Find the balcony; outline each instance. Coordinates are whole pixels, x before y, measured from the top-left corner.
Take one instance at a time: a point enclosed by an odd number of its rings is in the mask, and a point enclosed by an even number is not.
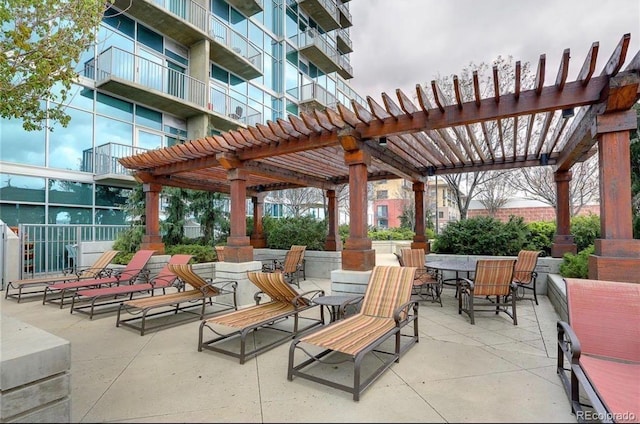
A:
[[[84,150],[81,167],[82,172],[90,172],[94,174],[94,181],[98,182],[102,184],[129,187],[134,187],[137,183],[130,171],[122,166],[118,161],[119,158],[130,156],[148,151],[148,149],[115,143],[106,143],[95,148]]]
[[[331,47],[325,37],[326,36],[320,35],[315,29],[311,28],[304,32],[292,37],[292,41],[298,45],[298,50],[326,73],[337,72],[340,68],[338,60],[340,56],[335,48]]]
[[[210,13],[210,36],[212,39],[210,50],[210,59],[239,76],[248,80],[258,77],[262,75],[262,52],[257,48],[244,37],[215,16]]]
[[[353,52],[353,47],[348,32],[343,29],[337,29],[336,32],[336,36],[337,46],[338,50],[342,53],[349,53]]]
[[[132,16],[161,33],[166,35],[184,45],[189,46],[205,38],[208,33],[208,10],[193,0],[138,0],[134,1],[126,0],[114,0],[114,6]]]
[[[205,83],[189,76],[152,61],[115,47],[110,47],[99,54],[97,62],[93,59],[85,63],[84,76],[96,79],[96,87],[138,102],[149,105],[183,118],[205,113],[206,98]]]
[[[227,0],[227,4],[228,3],[248,17],[260,12],[263,11],[263,0]]]
[[[299,6],[303,8],[309,15],[313,19],[326,31],[330,31],[340,27],[337,4],[336,6],[335,0],[296,0]]]
[[[228,95],[224,89],[215,85],[210,85],[210,101],[208,105],[209,115],[209,122],[215,128],[222,131],[226,131],[236,129],[243,126],[254,126],[258,123],[263,123],[261,112],[242,102]]]
[[[338,57],[338,59],[339,67],[338,72],[344,79],[348,79],[353,78],[353,69],[350,63],[348,58],[342,55]]]
[[[319,110],[323,110],[328,107],[332,108],[336,106],[337,100],[335,96],[327,91],[325,88],[314,82],[307,84],[300,87],[289,90],[286,92],[299,100],[299,104],[300,110],[308,112],[315,109]]]
[[[350,27],[353,25],[352,20],[352,15],[351,15],[347,6],[343,4],[339,4],[337,8],[339,13],[339,22],[341,27],[346,28]]]

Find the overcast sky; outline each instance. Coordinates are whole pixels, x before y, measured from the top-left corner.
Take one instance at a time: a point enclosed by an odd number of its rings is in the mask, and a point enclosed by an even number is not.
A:
[[[599,74],[624,34],[631,33],[631,41],[625,66],[640,48],[640,0],[352,0],[349,4],[353,19],[351,34],[354,51],[351,55],[354,77],[349,83],[362,97],[371,96],[381,104],[381,93],[385,92],[395,98],[395,89],[400,88],[413,99],[416,83],[428,83],[439,75],[448,76],[459,73],[470,64],[492,63],[499,55],[530,63],[534,75],[541,54],[546,54],[546,84],[552,84],[555,79],[562,54],[566,48],[570,48],[569,82],[577,75],[593,42],[599,42],[598,64],[595,75]]]

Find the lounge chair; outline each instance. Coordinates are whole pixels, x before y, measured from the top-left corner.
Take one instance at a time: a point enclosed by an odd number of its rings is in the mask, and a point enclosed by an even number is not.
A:
[[[635,283],[565,278],[569,322],[557,321],[557,372],[571,403],[572,410],[579,422],[591,422],[593,417],[602,422],[638,422],[640,413],[640,285]],[[590,405],[584,405],[581,401],[581,395],[585,395]],[[590,406],[593,410],[585,410],[582,406]],[[565,369],[565,358],[569,364]]]
[[[294,284],[300,289],[299,274],[301,268],[303,253],[304,251],[300,249],[290,249],[285,255],[284,260],[276,259],[271,260],[271,262],[263,265],[261,271],[270,273],[273,272],[283,274],[285,281],[290,284]]]
[[[116,327],[123,326],[139,330],[142,337],[147,330],[171,326],[193,320],[197,318],[202,320],[205,316],[207,304],[214,305],[221,305],[222,309],[215,311],[215,313],[238,308],[236,296],[237,281],[226,280],[214,281],[203,278],[194,272],[191,265],[182,265],[172,264],[167,267],[181,279],[183,283],[190,285],[194,289],[180,291],[166,294],[128,300],[121,303],[117,313]],[[147,327],[147,318],[162,315],[175,315],[182,311],[186,312],[181,319],[165,320],[152,327]],[[121,317],[123,312],[136,316],[123,319]],[[200,307],[200,313],[191,313],[190,309]],[[216,299],[223,296],[224,300]],[[211,299],[215,297],[216,303]],[[231,301],[225,300],[231,297]]]
[[[419,300],[426,300],[430,298],[432,302],[438,302],[442,308],[441,293],[441,283],[429,272],[425,266],[425,249],[401,248],[401,266],[415,267],[416,269],[413,286],[412,295],[418,296]]]
[[[475,276],[472,280],[465,278],[460,278],[458,286],[458,314],[464,312],[468,314],[471,325],[475,324],[475,312],[494,312],[497,316],[501,311],[513,319],[513,325],[517,325],[516,304],[516,299],[515,295],[517,286],[513,281],[513,273],[516,259],[481,259],[476,262]],[[490,298],[495,295],[495,301]]]
[[[536,286],[537,273],[535,269],[537,265],[538,258],[542,252],[540,251],[520,250],[514,268],[514,281],[517,285],[517,299],[520,300],[525,299],[525,290],[531,290],[533,293],[533,297],[537,306],[539,304],[537,299]]]
[[[305,259],[306,245],[291,245],[290,250],[299,250],[302,252],[299,260],[298,267],[298,273],[302,273],[303,279],[305,282],[306,280],[306,261]]]
[[[148,272],[145,267],[150,258],[155,252],[155,250],[139,250],[133,256],[123,270],[114,270],[109,277],[82,280],[63,283],[58,283],[47,286],[44,291],[43,300],[43,305],[48,302],[55,303],[59,303],[61,309],[63,308],[65,299],[72,296],[67,296],[70,291],[73,295],[77,289],[104,287],[105,286],[117,286],[123,283],[132,283],[138,279],[148,279]],[[47,295],[55,293],[59,293],[58,297],[51,298]]]
[[[172,286],[178,279],[177,275],[170,270],[169,265],[187,264],[193,255],[180,254],[172,256],[158,274],[147,282],[142,283],[78,290],[76,291],[72,301],[70,313],[75,311],[88,314],[91,320],[95,312],[95,308],[100,307],[101,311],[107,312],[112,310],[112,308],[101,308],[104,306],[119,304],[128,298],[130,300],[136,295],[147,293],[154,295],[156,289],[162,289],[163,294],[165,294],[165,289]]]
[[[110,263],[119,251],[116,250],[108,250],[103,253],[91,266],[65,270],[63,275],[53,275],[45,276],[29,279],[16,280],[8,283],[5,289],[5,299],[9,297],[16,298],[19,304],[23,295],[42,294],[44,290],[43,286],[47,286],[51,284],[88,279],[92,279],[109,276],[111,270],[107,268]],[[40,289],[23,292],[24,287],[25,288],[35,286]],[[17,294],[9,292],[12,288],[18,290]]]
[[[260,290],[254,296],[257,305],[244,308],[237,311],[215,316],[203,321],[200,326],[198,345],[199,352],[205,349],[222,353],[239,359],[241,365],[250,356],[256,356],[261,353],[284,343],[299,333],[324,323],[323,309],[313,303],[315,297],[324,295],[323,290],[315,290],[299,294],[289,285],[285,282],[283,273],[248,272],[248,277]],[[280,337],[252,349],[247,350],[247,336],[258,330],[262,331],[271,330],[284,334]],[[312,308],[316,308],[319,313],[319,318],[301,315]],[[210,330],[217,336],[211,339],[204,340],[204,333],[206,329]],[[238,338],[240,342],[239,349],[231,348],[229,340]],[[264,303],[260,303],[265,294],[270,300]],[[310,323],[303,327],[299,326],[302,320]]]
[[[288,368],[288,381],[297,376],[352,393],[354,401],[358,401],[362,392],[367,388],[379,377],[411,347],[418,342],[418,300],[410,300],[416,268],[412,267],[384,266],[375,266],[371,274],[360,312],[342,320],[336,321],[309,334],[296,337],[290,345]],[[346,385],[321,376],[322,372],[313,372],[323,365],[332,368],[335,364],[347,361],[353,362],[353,385]],[[361,369],[363,361],[371,352],[383,363],[363,380],[361,378]],[[295,366],[295,353],[298,349],[310,357]],[[394,337],[394,347],[385,349],[381,344]],[[404,334],[403,329],[412,322],[413,334]]]

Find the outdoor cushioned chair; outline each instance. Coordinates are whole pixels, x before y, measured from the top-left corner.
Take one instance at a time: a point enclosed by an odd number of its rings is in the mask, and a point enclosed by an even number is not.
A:
[[[342,320],[336,321],[309,334],[296,337],[290,345],[287,379],[291,381],[296,376],[352,393],[354,401],[358,401],[362,392],[367,388],[404,353],[418,341],[418,300],[410,300],[416,268],[412,267],[384,266],[375,266],[371,273],[360,311]],[[347,385],[320,376],[323,372],[314,372],[315,368],[324,366],[333,367],[340,362],[353,362],[353,385]],[[383,363],[365,379],[361,380],[361,370],[362,362],[372,352]],[[295,354],[298,349],[310,357],[295,366]],[[381,344],[394,337],[394,348],[384,350]],[[402,331],[408,324],[413,324],[413,334],[404,334]]]
[[[274,272],[283,274],[285,281],[290,284],[294,284],[300,289],[299,277],[299,273],[301,265],[301,260],[304,251],[300,249],[290,249],[286,254],[284,260],[274,259],[272,263],[263,265],[262,268],[262,272]]]
[[[110,263],[119,251],[116,250],[107,250],[90,266],[86,267],[76,267],[72,270],[65,270],[63,275],[53,275],[40,277],[29,279],[16,280],[8,283],[5,289],[5,299],[9,297],[16,298],[19,303],[23,294],[41,294],[45,292],[43,287],[51,284],[82,280],[91,278],[92,279],[109,276],[111,270],[107,268]],[[40,289],[23,292],[24,287],[25,288],[35,286]],[[19,290],[15,293],[9,294],[11,288]]]
[[[421,300],[425,300],[431,298],[432,302],[438,302],[442,308],[441,293],[441,287],[439,282],[433,275],[429,273],[425,267],[425,249],[401,248],[401,266],[415,267],[416,271],[413,286],[412,294],[418,296]]]
[[[271,349],[284,343],[296,335],[309,329],[324,324],[323,309],[312,302],[315,297],[325,295],[323,290],[315,290],[299,294],[285,281],[283,273],[247,272],[248,279],[260,289],[254,296],[256,304],[236,311],[212,317],[202,322],[199,331],[198,350],[206,349],[239,358],[240,364],[244,363],[247,357],[254,356]],[[257,331],[264,333],[268,331],[280,332],[282,336],[253,348],[247,348],[247,337]],[[215,334],[213,339],[204,340],[204,333],[207,328]],[[230,339],[239,339],[239,346],[229,346]],[[311,316],[312,308],[316,308],[319,313],[318,319]],[[301,326],[301,321],[308,322],[308,325]],[[266,294],[268,301],[261,303]],[[303,315],[307,310],[310,314]]]
[[[518,286],[513,281],[515,259],[481,259],[477,261],[474,279],[461,278],[459,284],[458,313],[466,312],[469,316],[471,324],[475,324],[475,312],[495,312],[496,315],[503,312],[512,318],[513,324],[517,326],[516,303],[515,292]],[[495,295],[495,301],[490,298]]]
[[[306,261],[305,259],[306,245],[291,245],[290,250],[298,250],[302,251],[302,253],[299,260],[298,267],[298,273],[302,272],[303,280],[306,281]]]
[[[557,372],[571,402],[571,408],[579,422],[585,422],[589,419],[580,400],[580,393],[585,394],[600,422],[638,422],[640,413],[640,284],[583,279],[565,278],[569,322],[557,321]],[[570,368],[565,368],[565,358]]]
[[[543,252],[539,251],[521,250],[518,254],[514,270],[514,281],[517,285],[518,289],[517,294],[518,301],[525,298],[524,294],[525,290],[532,290],[536,306],[538,302],[536,290],[536,283],[537,273],[535,270],[539,255]]]
[[[64,301],[70,291],[73,295],[76,290],[86,288],[94,288],[108,286],[117,286],[123,283],[132,283],[139,279],[145,280],[148,279],[148,270],[145,269],[146,265],[155,252],[155,250],[139,250],[133,256],[124,269],[113,271],[109,277],[82,280],[63,283],[58,283],[46,286],[43,297],[43,304],[48,302],[59,303],[61,309],[64,305]],[[48,298],[48,293],[58,293],[60,297]]]
[[[236,297],[237,281],[225,280],[214,281],[210,279],[204,279],[193,271],[192,265],[186,264],[169,264],[168,269],[179,277],[182,282],[194,288],[189,290],[185,289],[178,292],[133,299],[122,302],[119,307],[117,314],[116,327],[123,326],[139,330],[142,337],[147,330],[171,326],[189,321],[197,318],[202,320],[206,314],[206,304],[223,307],[213,313],[237,309],[237,301]],[[175,315],[181,312],[185,313],[180,320],[164,320],[152,327],[147,327],[147,318],[162,315]],[[135,316],[125,319],[121,318],[123,311]],[[193,313],[189,310],[196,307],[201,308],[199,313]],[[212,301],[215,296],[216,302]]]
[[[161,289],[164,295],[165,289],[175,284],[179,278],[170,270],[169,265],[187,264],[193,255],[179,254],[172,256],[156,276],[152,278],[147,282],[142,283],[78,290],[76,291],[71,303],[71,314],[75,311],[88,314],[91,320],[96,311],[95,308],[100,306],[100,310],[106,312],[110,311],[114,308],[102,308],[109,305],[119,304],[126,299],[133,299],[134,295],[149,293],[154,296],[156,289]]]

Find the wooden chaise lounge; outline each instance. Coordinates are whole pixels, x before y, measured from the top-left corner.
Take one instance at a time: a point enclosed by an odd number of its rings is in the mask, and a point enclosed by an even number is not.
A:
[[[210,279],[205,279],[194,272],[191,265],[174,265],[168,265],[169,270],[178,276],[183,282],[194,288],[166,294],[128,300],[121,303],[117,313],[116,327],[122,326],[139,330],[142,337],[147,330],[172,326],[196,319],[205,319],[206,305],[219,305],[223,308],[211,313],[214,313],[237,309],[237,301],[236,297],[237,281],[225,280],[214,281]],[[185,313],[181,319],[161,320],[152,327],[148,327],[147,322],[148,318],[160,315],[164,316],[178,314],[180,311]],[[135,316],[128,318],[121,318],[123,312]],[[189,310],[197,307],[201,309],[199,313],[194,313]],[[215,303],[212,298],[216,298]]]
[[[199,331],[198,350],[206,349],[238,358],[242,365],[248,357],[257,355],[291,340],[293,336],[317,326],[322,325],[324,321],[323,309],[313,303],[314,297],[325,295],[323,290],[314,290],[299,294],[285,281],[285,276],[281,273],[247,272],[249,280],[261,290],[254,295],[257,304],[202,321]],[[278,337],[256,346],[252,349],[247,347],[247,337],[258,330],[262,332],[271,331],[280,333]],[[204,333],[207,329],[213,332],[216,336],[212,339],[204,340]],[[311,316],[312,308],[319,312],[318,318]],[[233,339],[239,339],[239,346],[230,342]],[[260,303],[265,294],[270,300]],[[308,324],[301,327],[303,321]]]
[[[640,413],[640,284],[595,280],[566,278],[566,290],[569,322],[558,321],[557,326],[558,347],[557,352],[557,372],[569,397],[572,410],[579,422],[593,421],[594,418],[601,422],[639,422]],[[593,410],[583,408],[584,404],[580,400],[581,395],[585,395]],[[565,358],[569,364],[565,369]]]
[[[292,380],[294,375],[325,385],[352,393],[354,401],[358,401],[362,392],[367,388],[379,377],[411,347],[418,342],[418,300],[410,300],[416,267],[375,266],[371,274],[360,312],[342,320],[334,322],[309,334],[296,337],[290,345],[287,380]],[[331,368],[341,362],[353,362],[352,385],[343,384],[323,376],[323,372],[313,372],[323,366]],[[381,365],[364,379],[361,378],[362,362],[371,352],[380,358]],[[295,352],[299,350],[309,357],[298,365],[294,363]],[[413,324],[413,334],[406,334],[401,331],[409,324]],[[382,343],[394,338],[394,348],[385,348]]]

